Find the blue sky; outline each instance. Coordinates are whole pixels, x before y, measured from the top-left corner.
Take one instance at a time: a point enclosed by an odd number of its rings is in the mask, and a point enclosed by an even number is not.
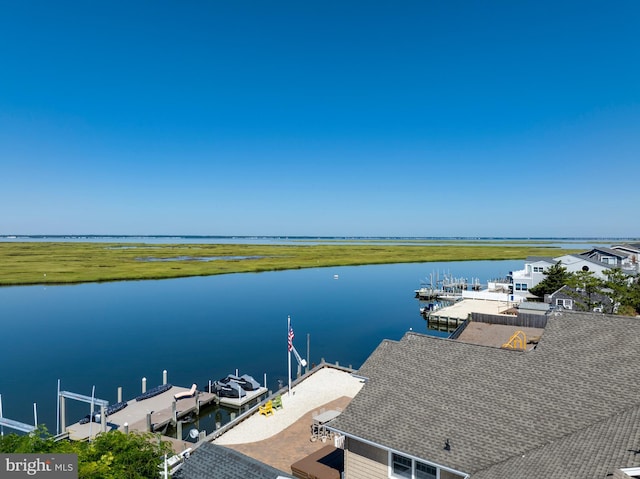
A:
[[[0,1],[0,234],[161,234],[409,236],[640,236],[638,209],[640,199],[640,2],[634,1],[330,1],[14,1]]]

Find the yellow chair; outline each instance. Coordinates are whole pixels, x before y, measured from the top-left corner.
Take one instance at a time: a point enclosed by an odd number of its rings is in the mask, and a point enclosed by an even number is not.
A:
[[[280,394],[273,399],[273,405],[272,403],[273,409],[283,409],[282,398]]]
[[[259,406],[259,413],[266,416],[273,415],[273,402],[270,400],[263,405]]]

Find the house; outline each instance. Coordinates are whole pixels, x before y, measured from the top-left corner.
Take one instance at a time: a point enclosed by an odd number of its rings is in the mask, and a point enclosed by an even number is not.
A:
[[[232,449],[207,442],[202,442],[176,472],[172,474],[172,479],[235,479],[239,478],[248,479],[290,479],[292,476]]]
[[[627,243],[625,244],[615,244],[611,246],[611,249],[622,254],[626,254],[628,259],[629,265],[629,270],[635,270],[636,274],[640,272],[640,243]]]
[[[629,255],[624,252],[610,248],[598,247],[578,255],[586,258],[593,259],[601,263],[609,265],[609,268],[613,268],[617,267],[622,269],[628,267],[630,263]]]
[[[553,258],[547,257],[527,257],[524,263],[524,269],[511,272],[507,278],[508,284],[501,286],[516,298],[525,298],[529,296],[529,290],[541,282],[545,277],[547,269],[559,262],[571,273],[582,271],[592,271],[597,278],[606,279],[605,270],[619,268],[628,275],[634,275],[640,273],[640,243],[620,245],[614,245],[610,248],[597,247],[583,253],[566,255]]]
[[[640,321],[636,318],[565,311],[549,313],[544,331],[536,347],[526,352],[467,343],[409,332],[399,341],[383,340],[357,373],[367,380],[361,391],[331,424],[331,429],[344,436],[345,479],[384,479],[388,478],[433,479],[582,478],[631,477],[640,466],[640,364],[637,360],[640,332]]]
[[[604,280],[606,279],[605,270],[609,270],[616,267],[607,263],[603,263],[594,257],[589,257],[582,254],[576,255],[565,255],[555,258],[555,260],[560,262],[565,269],[570,273],[574,273],[579,271],[588,272],[592,272],[595,277]]]
[[[513,271],[510,276],[512,294],[518,296],[528,296],[528,291],[539,283],[544,279],[547,268],[556,264],[558,261],[547,257],[529,257],[524,261],[524,270]]]
[[[554,307],[560,307],[566,309],[580,311],[589,311],[610,313],[614,313],[615,306],[610,298],[603,294],[596,292],[589,294],[582,290],[575,289],[565,285],[555,292],[545,297],[545,302]]]

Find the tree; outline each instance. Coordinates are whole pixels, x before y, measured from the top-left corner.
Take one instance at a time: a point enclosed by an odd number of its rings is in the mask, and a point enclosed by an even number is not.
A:
[[[603,272],[606,278],[604,285],[607,289],[607,294],[611,299],[614,304],[614,308],[618,310],[628,304],[630,298],[629,277],[619,268],[607,269]]]
[[[578,290],[582,290],[587,297],[586,311],[592,311],[594,307],[598,305],[593,299],[594,294],[597,293],[604,295],[602,290],[604,286],[604,282],[595,276],[592,271],[578,271],[568,276],[567,283],[568,285]]]
[[[99,434],[90,442],[72,442],[67,440],[55,441],[43,426],[33,433],[24,435],[10,434],[0,437],[0,453],[69,453],[78,455],[78,479],[157,479],[164,455],[171,452],[171,447],[169,441],[161,441],[159,435],[133,433],[125,434],[119,431],[111,431]]]
[[[551,266],[546,270],[544,279],[534,287],[529,290],[530,293],[536,296],[543,297],[547,294],[552,294],[563,286],[568,284],[568,280],[571,275],[564,266],[563,267],[559,261],[556,264]]]

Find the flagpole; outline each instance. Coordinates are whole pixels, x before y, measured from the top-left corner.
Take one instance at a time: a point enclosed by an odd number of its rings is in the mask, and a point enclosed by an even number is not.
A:
[[[291,351],[289,347],[290,346],[287,347],[288,353],[288,395],[291,396]],[[288,340],[288,345],[290,344],[289,340],[290,328],[290,316],[288,316],[287,334]]]

